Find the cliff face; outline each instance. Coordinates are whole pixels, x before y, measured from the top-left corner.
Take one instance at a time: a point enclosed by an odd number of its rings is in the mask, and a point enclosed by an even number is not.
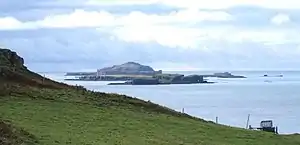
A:
[[[149,66],[142,65],[138,63],[132,62],[128,62],[120,65],[115,65],[111,67],[108,67],[98,70],[99,73],[104,73],[108,75],[111,74],[111,75],[122,74],[134,74],[132,75],[147,74],[152,75],[156,73],[154,69]]]
[[[24,65],[24,59],[17,55],[17,53],[12,51],[8,49],[4,49],[0,48],[0,67],[9,67],[13,68],[11,67],[18,69],[22,69],[27,68]]]

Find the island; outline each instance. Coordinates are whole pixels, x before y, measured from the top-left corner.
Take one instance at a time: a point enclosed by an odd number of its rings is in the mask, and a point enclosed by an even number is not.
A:
[[[204,80],[203,76],[199,75],[190,75],[186,76],[182,75],[171,74],[169,75],[154,76],[153,78],[139,78],[127,81],[123,83],[111,83],[107,85],[160,85],[177,84],[191,84],[210,83],[215,83],[213,82],[209,82],[205,80]]]
[[[185,84],[206,83],[212,83],[205,80],[204,78],[214,77],[223,78],[246,78],[243,76],[239,76],[233,75],[229,72],[217,73],[206,75],[190,75],[186,76],[182,74],[173,74],[165,73],[161,70],[156,71],[152,67],[134,62],[129,62],[119,65],[114,65],[110,67],[106,67],[99,69],[95,72],[70,72],[65,75],[68,76],[73,76],[76,78],[68,78],[64,80],[69,81],[124,81],[124,83],[111,83],[108,85],[148,85],[171,84]]]
[[[109,76],[138,76],[136,75],[151,76],[157,74],[162,74],[162,70],[155,71],[152,67],[144,65],[134,62],[129,62],[119,65],[114,65],[110,67],[106,67],[101,69],[98,69],[97,72],[69,72],[64,76],[98,76],[102,75]]]
[[[162,74],[162,70],[155,71],[152,67],[144,65],[134,62],[129,62],[119,65],[114,65],[110,67],[106,67],[101,69],[99,69],[95,72],[69,72],[64,76],[75,76],[75,78],[70,78],[64,80],[69,80],[74,81],[72,80],[81,81],[126,81],[141,78],[151,78],[155,76],[160,75]]]

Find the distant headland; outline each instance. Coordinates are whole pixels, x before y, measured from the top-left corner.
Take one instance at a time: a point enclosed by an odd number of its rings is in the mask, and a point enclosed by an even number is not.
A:
[[[110,67],[106,67],[99,69],[95,72],[68,72],[65,76],[74,76],[77,78],[67,79],[64,80],[71,81],[125,81],[125,83],[111,83],[108,85],[148,85],[171,84],[185,84],[206,83],[212,83],[214,82],[209,82],[204,79],[206,77],[230,78],[246,78],[243,76],[235,76],[228,72],[221,73],[217,73],[205,75],[190,75],[186,76],[182,74],[173,74],[165,73],[161,70],[155,71],[152,67],[134,62],[129,62],[119,65],[114,65]]]

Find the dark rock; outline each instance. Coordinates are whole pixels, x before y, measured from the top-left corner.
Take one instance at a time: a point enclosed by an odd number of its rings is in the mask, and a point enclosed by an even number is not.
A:
[[[223,72],[225,73],[214,73],[213,75],[214,77],[225,78],[245,78],[247,77],[241,76],[232,75],[232,74],[228,72]]]
[[[210,82],[204,81],[203,76],[199,75],[191,75],[187,76],[181,75],[176,75],[174,74],[170,76],[166,75],[164,76],[160,76],[156,78],[147,78],[133,79],[132,81],[128,81],[124,83],[111,83],[108,85],[159,85],[176,84],[190,84],[207,83],[212,83]],[[166,77],[170,77],[172,76],[173,78],[170,82],[168,78],[167,80]]]
[[[180,75],[182,76],[178,76],[174,77],[174,78],[171,82],[171,84],[191,84],[200,83],[204,83],[204,81],[203,76],[199,75],[192,75],[186,76]]]
[[[145,78],[141,79],[133,79],[131,82],[132,85],[158,85],[159,84],[159,80],[154,78]]]
[[[283,75],[280,75],[270,76],[266,74],[262,76],[265,77],[283,77]]]
[[[172,82],[178,82],[183,80],[184,76],[185,75],[177,75],[179,76],[175,76],[171,81]]]
[[[74,87],[63,83],[59,83],[51,80],[40,75],[29,70],[28,70],[26,66],[24,66],[24,59],[21,57],[17,55],[17,53],[12,51],[8,49],[0,49],[0,91],[3,91],[3,88],[7,90],[8,90],[6,86],[9,85],[20,86],[18,85],[27,86],[32,86],[41,88],[62,89],[67,89],[72,88]],[[16,89],[16,87],[8,87],[13,89],[8,89],[11,90]]]
[[[27,68],[24,65],[24,59],[17,55],[17,53],[12,51],[8,49],[1,49],[0,47],[0,67],[9,67],[17,69],[22,69]]]
[[[185,81],[193,83],[203,82],[204,78],[203,80],[203,76],[197,75],[191,75],[183,77],[183,81]]]

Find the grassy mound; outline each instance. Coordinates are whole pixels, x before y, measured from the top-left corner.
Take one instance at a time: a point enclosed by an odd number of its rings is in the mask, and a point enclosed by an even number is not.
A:
[[[12,123],[0,122],[0,130],[6,132],[1,136],[1,141],[7,144],[3,145],[16,144],[65,145],[69,144],[74,145],[161,145],[249,145],[300,145],[300,135],[275,135],[271,133],[247,130],[220,125],[174,111],[170,109],[148,102],[122,95],[92,92],[79,87],[70,86],[49,80],[27,70],[26,67],[11,67],[10,63],[6,63],[8,67],[2,70],[2,75],[0,75],[0,117],[9,121]],[[19,127],[24,128],[22,130],[14,128],[11,123]]]

